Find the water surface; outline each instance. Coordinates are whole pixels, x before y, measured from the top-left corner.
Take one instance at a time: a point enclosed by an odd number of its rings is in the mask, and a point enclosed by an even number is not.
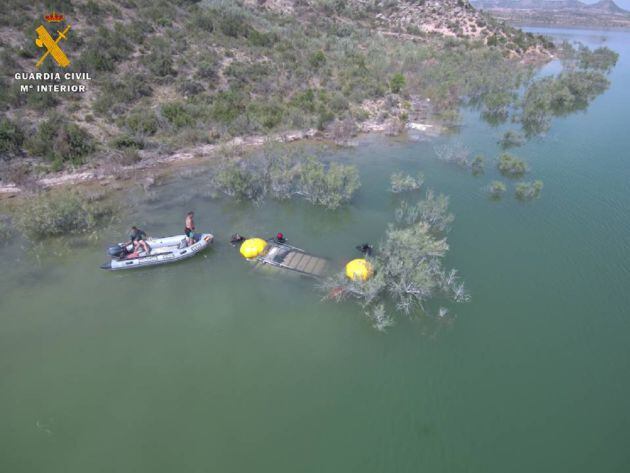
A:
[[[189,178],[173,178],[157,188],[154,201],[140,203],[134,221],[154,235],[180,232],[186,210],[196,210],[198,225],[214,232],[218,243],[203,255],[181,264],[132,272],[110,273],[98,270],[107,241],[117,241],[128,220],[70,254],[37,258],[17,247],[1,248],[0,313],[0,471],[13,472],[291,472],[402,472],[433,471],[474,472],[532,471],[623,472],[630,460],[627,442],[630,432],[629,258],[629,176],[630,33],[557,30],[551,33],[595,45],[605,44],[621,53],[609,90],[582,113],[556,120],[547,138],[533,140],[517,151],[532,167],[531,176],[546,183],[540,200],[523,205],[509,195],[499,202],[489,201],[481,188],[497,176],[491,164],[482,178],[435,159],[434,146],[443,142],[460,141],[491,161],[500,151],[496,143],[506,128],[491,128],[473,111],[465,111],[461,133],[433,141],[367,139],[356,149],[339,152],[335,159],[359,165],[363,186],[350,208],[332,213],[298,201],[242,206],[202,196],[207,177],[201,169]],[[266,236],[282,230],[294,244],[332,259],[339,267],[355,254],[356,243],[379,241],[398,201],[387,192],[389,174],[396,170],[425,173],[426,186],[449,195],[455,216],[447,265],[459,268],[473,297],[470,303],[454,306],[455,320],[402,319],[385,334],[375,330],[355,303],[325,303],[311,281],[271,271],[254,271],[226,241],[233,232]]]

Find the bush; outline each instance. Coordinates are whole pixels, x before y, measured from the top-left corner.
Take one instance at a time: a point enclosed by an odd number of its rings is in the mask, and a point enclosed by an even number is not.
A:
[[[153,135],[159,130],[159,121],[155,113],[151,110],[137,110],[132,112],[126,117],[125,122],[126,127],[133,133],[139,135]]]
[[[556,77],[546,77],[533,82],[527,90],[523,99],[521,122],[526,133],[531,136],[547,131],[550,125],[550,117],[566,115],[586,108],[591,101],[606,90],[610,84],[607,78],[600,72],[588,70],[586,71],[575,71],[565,72]]]
[[[543,183],[540,179],[532,182],[521,182],[516,184],[515,191],[515,195],[517,199],[524,201],[531,200],[535,199],[539,197],[543,187]]]
[[[309,57],[309,62],[311,66],[315,69],[318,69],[323,66],[326,62],[326,57],[323,51],[321,50],[320,50],[310,55],[312,56]]]
[[[25,200],[20,212],[14,217],[14,224],[19,231],[32,239],[42,239],[48,237],[91,230],[104,223],[115,215],[115,209],[113,205],[102,201],[98,202],[91,202],[79,193],[72,191],[62,191],[53,193],[41,193],[32,198]]]
[[[85,157],[96,149],[93,137],[87,132],[74,123],[70,123],[61,116],[54,114],[39,125],[37,131],[26,143],[26,147],[31,154],[37,156],[42,156],[48,160],[60,165],[64,163],[69,163],[75,165],[83,164],[85,161]]]
[[[196,120],[187,106],[180,102],[174,102],[170,103],[164,104],[161,107],[161,115],[176,129],[187,127],[194,125]]]
[[[390,88],[392,92],[397,94],[400,93],[405,86],[406,85],[406,81],[404,75],[401,73],[396,73],[392,78],[390,81]]]
[[[261,200],[268,194],[277,199],[287,199],[295,196],[299,196],[316,205],[334,209],[349,201],[360,186],[360,182],[357,168],[336,163],[326,165],[313,157],[307,158],[289,155],[273,156],[254,157],[238,162],[228,162],[223,164],[213,179],[213,183],[218,190],[238,200]]]
[[[127,134],[123,134],[118,136],[111,141],[112,146],[118,149],[136,149],[136,150],[144,148],[144,141],[140,138]]]
[[[124,109],[128,107],[131,103],[143,97],[149,96],[154,92],[146,76],[139,74],[130,74],[122,77],[120,81],[113,80],[104,84],[101,95],[94,104],[94,109],[99,112],[104,113],[119,105]]]
[[[171,52],[165,47],[157,44],[148,55],[143,58],[143,63],[149,70],[153,74],[159,77],[165,77],[171,75],[176,75],[176,72],[173,68],[173,61]]]
[[[500,199],[507,190],[506,186],[503,182],[495,180],[491,182],[487,189],[488,194],[494,199]]]
[[[619,58],[619,54],[606,47],[600,47],[592,51],[585,47],[581,47],[578,54],[579,67],[586,69],[593,69],[608,72],[615,66]]]
[[[222,166],[212,181],[218,190],[238,201],[242,201],[246,200],[255,201],[263,198],[266,190],[263,180],[254,170],[248,169],[240,163],[236,162],[230,162]]]
[[[484,157],[480,155],[476,155],[471,164],[471,170],[473,175],[479,175],[484,173]]]
[[[197,65],[197,70],[195,75],[199,78],[204,79],[210,81],[215,81],[218,77],[218,71],[219,67],[216,59],[214,56],[206,57]]]
[[[211,109],[211,117],[220,122],[226,124],[230,124],[240,115],[244,113],[246,100],[241,94],[231,89],[230,90],[220,92],[214,96]]]
[[[219,28],[224,35],[234,38],[241,36],[246,36],[249,30],[249,26],[243,14],[237,11],[231,10],[221,10],[219,20]]]
[[[355,166],[349,166],[336,163],[331,163],[326,170],[326,166],[314,158],[309,158],[302,165],[300,171],[298,194],[302,195],[310,202],[334,210],[351,199],[354,193],[360,186],[360,181],[358,171]]]
[[[416,177],[400,172],[394,172],[390,177],[390,191],[394,193],[399,193],[418,190],[420,189],[424,181],[424,177],[420,172],[417,177]]]
[[[21,148],[24,142],[24,134],[18,124],[4,117],[0,119],[0,155],[2,159],[7,160],[17,155],[21,152]]]
[[[509,148],[522,146],[526,141],[525,136],[521,133],[517,131],[511,130],[507,130],[504,134],[500,141],[498,142],[503,149],[509,149]]]
[[[436,200],[430,192],[432,201],[428,202],[419,201],[417,205],[402,204],[397,210],[395,223],[389,225],[383,242],[380,246],[376,256],[369,259],[374,271],[373,276],[366,281],[353,281],[341,274],[326,280],[323,285],[325,289],[333,289],[332,297],[339,300],[350,294],[358,299],[377,328],[381,329],[392,323],[393,319],[387,313],[385,308],[391,299],[395,311],[410,315],[415,309],[427,313],[424,303],[436,296],[444,296],[457,302],[463,302],[469,299],[462,283],[458,281],[457,272],[445,270],[442,262],[449,248],[446,238],[430,221],[424,220],[427,216],[438,222],[452,221],[452,215],[448,213],[448,199],[444,197]],[[441,308],[438,315],[444,315],[447,310]],[[401,219],[401,214],[407,217]]]
[[[527,172],[527,166],[525,162],[516,157],[506,153],[505,153],[500,156],[497,166],[499,171],[505,176],[513,178],[521,176]]]

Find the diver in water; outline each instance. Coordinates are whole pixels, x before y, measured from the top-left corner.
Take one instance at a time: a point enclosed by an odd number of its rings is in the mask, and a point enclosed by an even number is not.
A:
[[[373,251],[373,246],[368,243],[363,243],[363,244],[356,246],[356,249],[361,252],[364,256],[371,256]]]
[[[231,246],[236,246],[237,244],[241,243],[247,239],[238,233],[236,233],[231,236],[230,243],[233,245]]]

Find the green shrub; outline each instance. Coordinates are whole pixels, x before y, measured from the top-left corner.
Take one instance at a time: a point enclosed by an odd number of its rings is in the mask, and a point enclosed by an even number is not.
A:
[[[609,72],[616,64],[619,58],[619,54],[606,47],[600,47],[592,51],[585,47],[581,47],[578,54],[579,67],[586,69],[592,69]]]
[[[484,157],[481,155],[476,155],[471,164],[471,170],[473,175],[479,175],[484,173]]]
[[[254,170],[249,169],[237,162],[230,162],[222,166],[212,181],[218,190],[238,201],[248,200],[253,201],[261,199],[264,195],[266,191],[263,180]]]
[[[128,58],[134,48],[127,38],[127,32],[121,24],[116,24],[115,28],[111,30],[103,26],[99,27],[97,31],[92,38],[86,45],[84,50],[79,60],[79,69],[89,71],[110,72],[114,71],[117,63]]]
[[[263,47],[269,47],[273,46],[278,39],[276,34],[270,33],[266,33],[260,32],[252,28],[248,34],[248,39],[250,44],[254,46]]]
[[[153,135],[159,130],[159,121],[155,113],[151,110],[137,110],[130,113],[125,119],[125,124],[128,129],[135,134],[140,135]]]
[[[526,141],[525,136],[521,133],[517,131],[511,130],[507,130],[504,134],[499,143],[502,148],[505,149],[522,146]]]
[[[64,163],[69,163],[73,165],[83,164],[87,155],[94,151],[96,147],[93,137],[86,131],[74,123],[70,123],[60,115],[54,114],[40,124],[36,133],[26,141],[26,146],[28,151],[35,156],[41,156],[60,165]]]
[[[331,297],[338,300],[351,296],[358,301],[378,329],[383,329],[394,322],[392,318],[384,307],[391,307],[392,311],[408,315],[413,313],[428,314],[425,304],[434,297],[446,298],[456,302],[466,302],[469,297],[455,270],[446,270],[442,264],[449,248],[445,235],[435,230],[425,216],[430,216],[437,221],[452,220],[452,215],[448,213],[448,206],[442,205],[449,200],[445,197],[439,201],[425,202],[421,201],[416,205],[403,204],[397,209],[395,222],[389,225],[375,257],[368,257],[375,273],[367,281],[351,280],[343,273],[325,280],[322,287],[326,290],[334,289]],[[438,316],[446,316],[447,310],[441,307],[438,312]],[[397,217],[403,213],[410,218],[401,219]],[[419,209],[432,209],[425,212]]]
[[[488,193],[493,199],[497,199],[501,198],[503,194],[507,191],[507,187],[503,182],[499,181],[492,181],[487,188]]]
[[[136,150],[144,148],[144,140],[138,137],[127,134],[121,134],[116,137],[111,141],[111,145],[115,148],[120,149],[136,149]]]
[[[323,66],[326,62],[326,57],[323,51],[319,50],[315,52],[309,57],[309,62],[312,67],[316,69],[318,69]]]
[[[143,97],[152,95],[153,90],[146,76],[139,74],[129,74],[122,77],[119,81],[113,80],[104,84],[101,94],[94,104],[94,109],[99,112],[104,113],[109,111],[116,106],[122,107],[123,109],[127,108],[129,104]]]
[[[251,117],[256,120],[266,129],[272,129],[281,123],[284,111],[282,106],[278,103],[269,102],[265,103],[258,103],[254,102],[248,106],[247,110]]]
[[[4,117],[0,119],[0,155],[3,159],[7,160],[15,156],[21,152],[21,149],[24,142],[24,133],[18,124]]]
[[[245,112],[245,107],[246,99],[238,92],[231,89],[230,90],[220,92],[213,97],[211,109],[211,116],[220,123],[229,124],[233,122],[238,116]]]
[[[406,85],[406,81],[404,75],[401,73],[398,73],[394,74],[390,81],[390,89],[392,92],[397,94],[400,93],[405,86]]]
[[[71,233],[89,231],[104,223],[115,215],[115,209],[113,205],[104,201],[94,202],[78,193],[73,191],[61,191],[52,193],[42,193],[25,200],[21,209],[14,219],[15,227],[23,234],[33,239],[39,239]]]
[[[197,70],[195,75],[199,78],[211,81],[218,79],[218,70],[219,68],[217,59],[213,56],[206,56],[197,66]]]
[[[518,158],[507,153],[505,153],[500,156],[497,166],[499,171],[505,176],[514,178],[519,177],[526,173],[528,169],[526,163]]]
[[[213,179],[214,186],[221,192],[238,200],[261,200],[268,194],[277,199],[286,199],[299,196],[316,205],[334,209],[349,201],[360,186],[358,171],[356,167],[333,163],[326,165],[313,157],[307,158],[285,155],[267,157],[255,157],[237,162],[227,162],[221,165],[219,170]]]
[[[390,177],[390,191],[393,193],[399,193],[413,191],[420,189],[424,181],[424,177],[420,172],[417,177],[406,174],[402,172],[394,172]]]
[[[148,55],[143,58],[143,63],[151,73],[159,77],[165,77],[171,75],[176,75],[176,72],[173,68],[174,65],[171,52],[168,48],[161,46],[158,43],[151,51]]]
[[[161,107],[161,115],[176,129],[178,129],[191,126],[195,124],[195,118],[188,107],[184,104],[180,102],[174,102],[170,103],[164,104]]]
[[[291,105],[303,111],[311,113],[315,112],[315,92],[310,88],[302,92],[295,94],[290,101]]]
[[[213,32],[214,28],[213,15],[209,12],[200,12],[195,15],[194,19],[194,23],[197,27],[206,32],[209,33]]]
[[[220,12],[219,23],[219,30],[225,35],[236,39],[239,36],[246,36],[249,31],[249,26],[243,14],[238,11],[224,9]]]
[[[333,210],[350,200],[355,192],[360,186],[360,181],[358,171],[355,166],[344,165],[336,163],[331,163],[326,170],[324,164],[311,157],[303,163],[300,170],[298,193],[303,196],[310,202]]]
[[[515,195],[517,199],[524,201],[531,200],[535,199],[539,197],[543,187],[543,183],[540,179],[532,182],[521,182],[516,184],[515,191]]]

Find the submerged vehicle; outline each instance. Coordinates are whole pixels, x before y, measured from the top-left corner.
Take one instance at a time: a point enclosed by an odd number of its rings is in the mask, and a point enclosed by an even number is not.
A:
[[[113,246],[108,249],[108,255],[112,258],[110,262],[102,264],[100,269],[113,270],[118,270],[138,268],[151,266],[172,263],[191,257],[200,252],[210,245],[214,238],[211,233],[194,234],[194,243],[187,246],[186,235],[179,235],[156,239],[150,239],[146,240],[150,250],[149,252],[141,251],[134,252],[132,244],[125,246],[123,242]]]
[[[317,278],[325,275],[328,270],[329,265],[329,261],[323,258],[309,254],[303,250],[288,244],[282,237],[281,239],[275,238],[270,240],[266,240],[259,238],[250,238],[243,241],[240,248],[240,252],[243,257],[249,260],[255,261],[260,264],[264,264],[296,272],[303,275]]]

